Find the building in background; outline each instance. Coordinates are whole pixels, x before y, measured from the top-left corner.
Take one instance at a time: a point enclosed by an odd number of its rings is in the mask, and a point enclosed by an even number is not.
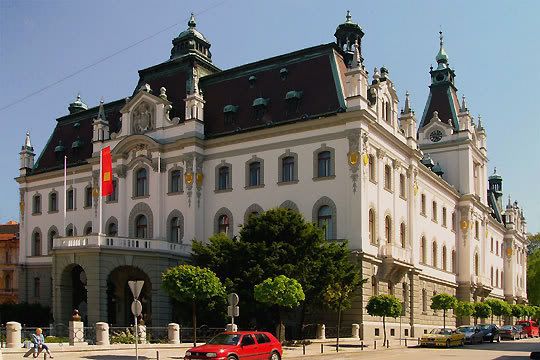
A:
[[[19,249],[19,224],[15,221],[9,221],[5,224],[0,224],[0,303],[18,303],[18,271]]]
[[[442,325],[442,317],[428,307],[433,294],[444,292],[472,302],[490,297],[526,303],[526,219],[516,201],[503,205],[502,178],[497,174],[488,177],[487,132],[480,118],[474,120],[464,99],[458,99],[454,70],[450,67],[441,36],[435,67],[429,71],[430,95],[418,123],[408,93],[400,110],[397,92],[386,67],[376,68],[369,79],[364,63],[362,41],[365,32],[348,16],[335,30],[335,42],[319,45],[222,71],[212,63],[209,41],[197,29],[194,17],[174,41],[169,60],[139,71],[138,81],[129,97],[90,108],[79,97],[69,105],[69,114],[60,118],[37,162],[28,134],[20,153],[21,251],[20,300],[52,305],[55,322],[66,323],[74,307],[91,323],[105,321],[117,325],[129,324],[131,296],[126,281],[140,279],[146,281],[142,294],[143,309],[148,325],[167,325],[171,316],[170,302],[159,284],[162,271],[190,257],[191,239],[206,239],[220,231],[233,238],[248,215],[278,206],[297,211],[323,228],[328,241],[348,240],[353,255],[357,258],[363,278],[369,278],[352,309],[344,315],[345,323],[361,323],[361,335],[366,339],[382,335],[380,319],[369,316],[364,309],[370,296],[381,293],[395,294],[404,304],[403,324],[389,322],[391,336],[418,336],[434,326]],[[104,201],[103,222],[99,223],[99,152],[105,146],[112,147],[114,192]],[[64,159],[67,159],[67,186],[64,186]],[[114,82],[114,74],[102,77]]]

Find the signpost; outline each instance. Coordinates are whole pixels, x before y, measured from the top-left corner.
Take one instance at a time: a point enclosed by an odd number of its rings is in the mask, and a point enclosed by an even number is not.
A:
[[[131,310],[134,316],[135,332],[135,340],[136,360],[138,360],[138,318],[142,313],[142,303],[138,299],[144,285],[144,281],[138,280],[140,281],[128,281],[129,287],[133,295],[134,299],[131,306]]]
[[[239,297],[236,293],[232,293],[227,296],[228,304],[227,311],[227,315],[231,317],[231,324],[230,331],[236,331],[236,327],[234,323],[234,318],[239,316],[239,307],[238,305],[239,301]]]

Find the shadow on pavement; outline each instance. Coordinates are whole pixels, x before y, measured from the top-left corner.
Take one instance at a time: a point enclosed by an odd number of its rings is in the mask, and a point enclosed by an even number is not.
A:
[[[536,342],[526,341],[521,342],[519,341],[504,341],[499,343],[485,343],[474,345],[467,345],[459,349],[462,350],[484,350],[488,349],[491,351],[516,352],[522,352],[527,353],[526,357],[528,360],[530,352],[535,351],[540,351],[540,343],[535,341]],[[517,359],[515,356],[513,357],[502,357],[497,359]]]
[[[136,358],[135,355],[90,355],[92,356],[87,356],[83,357],[83,359],[102,360],[132,360]],[[145,360],[154,359],[156,358],[151,358],[144,356],[142,356],[138,355],[140,360]]]

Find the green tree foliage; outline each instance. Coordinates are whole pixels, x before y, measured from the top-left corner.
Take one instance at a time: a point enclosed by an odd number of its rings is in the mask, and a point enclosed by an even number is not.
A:
[[[499,326],[501,323],[501,317],[503,316],[507,316],[511,315],[511,305],[506,302],[502,300],[498,299],[488,299],[484,301],[486,302],[485,303],[490,306],[492,312],[491,319],[491,323],[493,323],[493,316],[497,316],[499,321]]]
[[[385,321],[386,317],[392,317],[394,318],[399,317],[402,311],[402,307],[401,303],[395,296],[383,294],[381,295],[372,296],[369,300],[366,306],[367,313],[373,316],[381,316],[383,321],[383,334],[384,332],[383,344],[387,343],[386,342],[386,332]]]
[[[540,233],[529,236],[530,243],[529,248],[529,252],[527,260],[527,294],[529,302],[534,305],[540,305]]]
[[[352,305],[352,298],[356,290],[360,285],[365,283],[368,279],[361,279],[357,272],[346,272],[348,273],[343,273],[339,280],[328,286],[324,294],[324,302],[327,307],[337,312],[338,313],[337,322],[337,329],[336,348],[339,352],[339,345],[341,321],[341,317],[342,311],[351,307]]]
[[[300,284],[297,280],[289,278],[283,275],[281,275],[274,278],[269,278],[254,287],[254,299],[264,304],[274,305],[279,308],[290,308],[297,307],[301,302],[305,300],[305,295]],[[279,326],[278,339],[283,342],[284,338],[282,331],[283,325],[281,317],[281,311],[279,311]]]
[[[197,303],[201,302],[212,306],[215,302],[225,297],[225,289],[218,277],[211,270],[190,265],[180,265],[167,269],[162,275],[162,286],[169,296],[179,302],[191,305],[192,309],[192,323],[194,330],[194,343],[196,343],[197,311]]]
[[[479,318],[481,319],[485,319],[491,316],[492,312],[491,308],[487,303],[483,302],[478,302],[474,303],[474,310],[473,314],[472,314],[475,319],[475,324]]]
[[[523,318],[525,315],[525,310],[522,304],[514,304],[512,305],[511,306],[511,312],[512,316],[517,318],[518,320]]]
[[[474,307],[473,303],[462,301],[458,301],[455,306],[454,309],[454,313],[461,318],[466,317],[473,315],[474,311]]]
[[[443,310],[443,327],[446,328],[446,310],[452,309],[456,306],[457,300],[454,296],[445,293],[441,293],[433,296],[432,298],[431,309],[438,310]]]
[[[239,320],[241,324],[252,326],[251,319],[256,319],[260,328],[272,322],[272,315],[254,300],[253,287],[268,278],[284,275],[296,280],[301,284],[306,299],[301,305],[303,315],[307,306],[319,306],[323,304],[324,294],[328,286],[340,278],[343,273],[356,272],[355,266],[350,259],[350,253],[345,242],[327,242],[320,228],[307,221],[297,212],[285,209],[271,209],[258,215],[251,216],[243,226],[237,239],[233,240],[221,233],[210,238],[208,243],[195,241],[193,245],[193,260],[196,265],[206,267],[214,271],[223,282],[229,291],[233,291],[239,294],[242,307],[242,316]]]

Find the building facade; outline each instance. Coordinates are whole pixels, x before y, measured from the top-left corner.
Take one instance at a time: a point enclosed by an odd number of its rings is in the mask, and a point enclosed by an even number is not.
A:
[[[370,79],[364,66],[362,50],[363,30],[347,15],[346,21],[337,27],[333,43],[316,46],[222,71],[211,62],[210,42],[197,30],[193,16],[186,29],[174,39],[169,61],[141,70],[133,95],[89,109],[79,97],[69,107],[69,114],[60,119],[37,161],[28,135],[21,151],[20,190],[21,212],[21,300],[51,304],[56,322],[65,322],[75,306],[90,323],[101,321],[122,325],[129,323],[130,294],[125,282],[136,278],[145,280],[142,298],[146,320],[153,325],[167,324],[171,315],[169,301],[160,286],[160,272],[188,258],[192,239],[206,239],[219,231],[235,237],[248,215],[275,207],[290,208],[323,227],[328,241],[347,240],[364,278],[369,278],[344,321],[361,324],[363,338],[375,338],[380,331],[380,319],[368,316],[364,308],[371,294],[392,293],[403,301],[402,336],[417,336],[425,330],[442,324],[442,318],[428,307],[433,294],[444,292],[475,302],[491,296],[513,302],[526,302],[526,219],[516,201],[503,205],[502,178],[496,173],[488,177],[487,133],[480,119],[473,120],[464,99],[460,102],[441,36],[436,68],[430,69],[430,94],[421,118],[417,120],[407,93],[400,109],[397,92],[386,68],[375,69]],[[114,193],[105,199],[101,224],[98,204],[99,150],[110,145],[113,159]],[[64,158],[67,163],[67,179],[64,187]]]
[[[18,265],[17,267],[19,256],[19,224],[15,221],[9,221],[5,224],[0,224],[0,303],[18,303]]]

